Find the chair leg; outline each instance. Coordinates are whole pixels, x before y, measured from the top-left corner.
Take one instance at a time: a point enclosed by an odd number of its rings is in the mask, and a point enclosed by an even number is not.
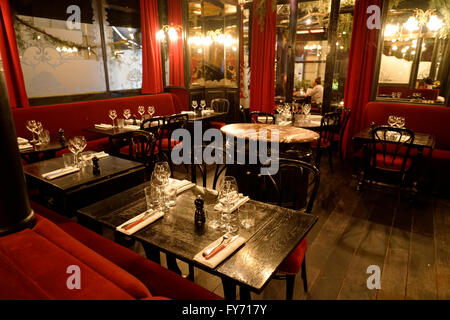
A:
[[[306,267],[306,258],[304,258],[302,263],[301,274],[303,282],[304,290],[306,294],[308,290],[307,280]]]
[[[330,172],[333,173],[332,155],[331,148],[332,147],[328,147],[327,149],[328,157],[329,162]]]
[[[287,274],[286,277],[286,300],[291,300],[293,299],[294,289],[295,279],[296,275],[295,274],[293,275]]]

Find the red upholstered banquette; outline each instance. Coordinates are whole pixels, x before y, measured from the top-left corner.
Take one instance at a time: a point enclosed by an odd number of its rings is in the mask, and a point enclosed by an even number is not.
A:
[[[378,102],[369,102],[366,107],[363,117],[365,127],[368,127],[373,121],[376,126],[381,125],[387,125],[387,120],[389,115],[394,115],[406,117],[406,127],[416,132],[425,133],[429,133],[435,135],[436,141],[436,147],[432,154],[433,160],[442,161],[450,161],[450,108],[446,107],[431,105],[401,104]]]
[[[39,213],[35,227],[6,236],[0,237],[0,299],[122,299],[200,299],[209,300],[221,299],[218,296],[122,246],[115,243],[37,204],[31,203],[34,210]],[[68,290],[67,280],[70,275],[66,271],[71,264],[80,267],[81,281],[81,289]]]

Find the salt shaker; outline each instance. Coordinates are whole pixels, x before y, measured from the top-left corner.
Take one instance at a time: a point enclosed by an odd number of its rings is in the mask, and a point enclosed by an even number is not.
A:
[[[100,170],[98,161],[100,160],[95,156],[92,158],[93,168],[93,174],[96,175],[100,174]]]
[[[61,127],[58,132],[59,136],[59,142],[63,145],[65,145],[65,140],[64,131]]]
[[[204,209],[204,200],[199,194],[198,196],[194,202],[196,208],[195,215],[195,224],[197,225],[201,225],[205,223],[206,219],[206,217]]]

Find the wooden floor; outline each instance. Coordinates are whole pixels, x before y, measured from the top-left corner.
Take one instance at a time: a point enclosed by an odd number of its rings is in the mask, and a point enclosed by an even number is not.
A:
[[[308,247],[306,258],[309,293],[304,292],[300,274],[296,278],[294,299],[450,299],[450,200],[429,196],[417,196],[412,202],[404,199],[397,203],[397,193],[373,188],[356,192],[356,182],[349,164],[335,161],[335,171],[332,175],[328,169],[328,163],[324,161],[321,170],[321,181],[318,195],[312,212],[319,217],[319,221],[308,235]],[[252,293],[252,299],[285,299],[285,282],[280,280],[272,280],[260,296]],[[196,269],[195,282],[223,297],[222,285],[219,278]],[[367,268],[372,265],[380,266],[381,274],[381,289],[368,290],[367,285]],[[179,262],[181,269],[187,273],[187,265]],[[136,245],[135,250],[143,255],[143,249]],[[176,171],[176,176],[180,178],[186,173]]]

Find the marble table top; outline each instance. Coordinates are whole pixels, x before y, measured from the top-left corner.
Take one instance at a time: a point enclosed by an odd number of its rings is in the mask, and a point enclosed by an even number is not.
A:
[[[222,133],[242,139],[253,140],[265,140],[269,142],[274,142],[277,138],[275,130],[279,131],[278,134],[279,143],[308,143],[318,139],[319,138],[319,134],[313,131],[301,128],[290,126],[283,126],[271,124],[251,123],[237,123],[227,125],[221,128]]]

